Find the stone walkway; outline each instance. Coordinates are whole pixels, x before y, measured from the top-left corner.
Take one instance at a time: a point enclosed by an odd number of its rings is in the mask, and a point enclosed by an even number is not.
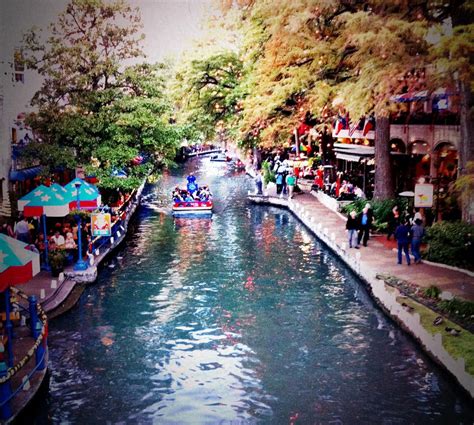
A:
[[[449,292],[457,297],[474,301],[474,277],[462,272],[425,263],[407,265],[404,258],[402,266],[397,264],[397,253],[394,249],[396,245],[395,242],[387,243],[385,235],[372,235],[366,248],[362,246],[358,249],[348,249],[347,234],[345,230],[345,218],[325,206],[310,193],[304,192],[294,196],[292,202],[298,208],[303,208],[315,223],[321,223],[322,229],[327,228],[330,235],[334,234],[336,244],[341,248],[345,247],[347,254],[355,259],[359,254],[361,264],[364,268],[371,269],[376,273],[388,274],[424,288],[434,285],[443,291]],[[273,204],[277,203],[288,207],[288,200],[277,197],[270,189],[268,193],[268,202]]]

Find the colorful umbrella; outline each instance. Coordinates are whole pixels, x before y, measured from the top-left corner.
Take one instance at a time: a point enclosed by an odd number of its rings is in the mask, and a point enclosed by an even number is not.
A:
[[[29,245],[0,233],[0,292],[2,292],[10,286],[27,282],[40,271],[40,267],[39,254],[25,248]]]
[[[10,286],[28,282],[33,276],[40,272],[39,254],[26,249],[28,245],[0,233],[0,292],[4,292],[5,302],[5,326],[8,337],[7,341],[8,359],[9,366],[12,367],[14,363],[14,356],[12,342],[13,335],[10,314]]]
[[[62,195],[45,186],[38,187],[31,192],[33,195],[27,204],[23,206],[23,214],[28,217],[39,216],[44,214],[51,217],[65,217],[69,212],[69,198]],[[21,211],[20,206],[19,209]]]
[[[39,195],[49,192],[49,188],[43,185],[40,185],[29,193],[18,200],[18,207],[19,211],[23,211],[24,208],[26,204],[35,199]]]
[[[50,186],[50,188],[51,190],[56,193],[62,196],[67,200],[69,200],[69,202],[72,200],[70,192],[64,187],[58,184],[59,183],[55,183]]]
[[[80,205],[81,209],[96,209],[101,203],[101,196],[96,186],[93,185],[81,179],[77,178],[67,184],[65,188],[69,194],[70,198],[69,205],[71,209],[77,209],[77,192],[76,183],[80,183],[79,195],[80,201]]]

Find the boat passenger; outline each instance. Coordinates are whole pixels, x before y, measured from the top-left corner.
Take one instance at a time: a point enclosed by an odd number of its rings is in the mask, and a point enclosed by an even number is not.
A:
[[[187,182],[187,187],[188,191],[192,194],[197,191],[199,187],[196,181],[196,177],[192,174],[190,174],[187,178],[188,184]]]

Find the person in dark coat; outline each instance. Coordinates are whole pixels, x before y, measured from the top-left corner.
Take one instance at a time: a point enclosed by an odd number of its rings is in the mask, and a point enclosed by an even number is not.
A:
[[[406,257],[407,265],[410,265],[410,258],[408,250],[410,241],[410,229],[408,221],[404,220],[395,230],[395,239],[397,240],[398,248],[398,264],[402,264],[402,251],[404,252]]]
[[[357,234],[360,227],[359,220],[359,218],[358,218],[355,210],[352,210],[347,220],[346,225],[346,229],[348,232],[348,236],[349,248],[352,248],[354,244],[354,248],[359,249],[358,236]]]
[[[399,224],[400,222],[400,215],[399,211],[398,206],[395,206],[392,210],[389,215],[388,222],[388,227],[387,240],[390,240],[391,236],[394,235],[395,230]]]
[[[411,243],[412,255],[413,253],[415,263],[417,264],[421,262],[421,257],[420,248],[422,240],[425,234],[425,230],[422,223],[421,219],[415,219],[415,224],[411,228],[411,236],[412,238]]]
[[[358,243],[360,246],[361,240],[366,248],[367,242],[369,238],[369,235],[373,220],[373,214],[371,206],[368,202],[358,217],[359,223],[360,228],[358,236]]]

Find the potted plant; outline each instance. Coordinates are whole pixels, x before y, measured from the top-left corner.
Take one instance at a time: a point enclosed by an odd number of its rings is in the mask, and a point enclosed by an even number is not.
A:
[[[58,277],[60,273],[64,270],[64,266],[66,257],[66,253],[65,250],[60,249],[56,249],[56,250],[51,251],[48,258],[51,269],[51,273],[53,277]]]

